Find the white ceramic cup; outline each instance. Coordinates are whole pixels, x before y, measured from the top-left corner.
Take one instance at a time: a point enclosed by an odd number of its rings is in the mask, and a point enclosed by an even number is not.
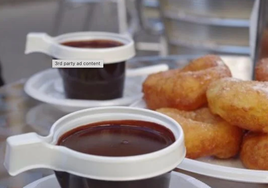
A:
[[[34,133],[30,133],[9,137],[7,141],[6,153],[4,165],[10,175],[16,175],[25,171],[38,168],[46,168],[62,172],[66,172],[78,176],[96,180],[113,181],[130,181],[146,179],[159,176],[171,171],[181,163],[185,156],[184,134],[182,129],[178,123],[174,120],[165,115],[150,110],[131,107],[103,107],[99,108],[94,108],[78,111],[65,116],[54,123],[48,136],[42,137]],[[175,137],[175,142],[169,146],[161,150],[146,154],[134,156],[120,157],[108,157],[85,154],[75,151],[63,146],[56,145],[59,138],[68,131],[83,125],[92,123],[113,120],[138,120],[157,123],[171,130]]]
[[[35,52],[44,53],[48,55],[53,59],[64,60],[76,60],[97,61],[102,60],[104,64],[104,68],[58,68],[63,81],[63,85],[65,92],[67,98],[75,99],[98,100],[106,100],[120,98],[123,96],[123,92],[124,86],[126,61],[135,56],[135,51],[134,42],[130,37],[119,34],[106,32],[74,32],[52,37],[44,33],[30,33],[27,35],[25,53],[27,54]],[[72,42],[78,43],[85,42],[89,43],[93,41],[93,44],[107,42],[105,48],[98,48],[93,45],[89,48],[87,48],[76,46],[69,46],[64,44]],[[111,46],[112,41],[121,44],[120,46],[114,45]]]
[[[121,62],[125,61],[135,56],[135,52],[134,41],[130,37],[115,33],[103,32],[75,32],[61,35],[54,37],[52,37],[45,33],[29,33],[26,40],[25,53],[27,54],[31,53],[36,52],[44,53],[54,58],[60,59],[79,60],[103,60],[105,65],[106,64]],[[118,47],[104,48],[76,48],[62,45],[61,43],[73,41],[89,41],[92,40],[110,40],[120,42],[124,45]]]

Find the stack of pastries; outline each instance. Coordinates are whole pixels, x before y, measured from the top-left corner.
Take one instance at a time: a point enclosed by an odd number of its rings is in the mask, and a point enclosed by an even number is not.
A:
[[[182,126],[185,136],[185,143],[187,152],[186,157],[194,159],[209,156],[225,159],[239,156],[245,167],[252,169],[268,170],[268,61],[262,62],[256,67],[256,81],[244,81],[233,78],[229,69],[219,57],[214,55],[208,55],[194,60],[181,69],[176,69],[149,75],[143,84],[144,99],[148,108],[152,109],[169,116],[175,120]],[[264,74],[267,68],[267,75]]]

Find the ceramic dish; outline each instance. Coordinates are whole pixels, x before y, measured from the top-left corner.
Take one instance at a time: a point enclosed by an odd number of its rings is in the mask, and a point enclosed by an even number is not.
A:
[[[174,172],[172,172],[171,182],[170,184],[170,188],[210,188],[209,186],[198,180],[189,176],[180,173]],[[60,188],[60,187],[54,175],[50,175],[50,176],[45,177],[34,182],[24,187],[25,188]]]
[[[164,64],[160,65],[156,65],[135,69],[127,70],[123,97],[117,99],[101,101],[102,100],[87,100],[67,99],[64,94],[62,83],[62,80],[59,74],[57,69],[50,69],[39,72],[29,78],[25,85],[25,92],[33,98],[42,102],[47,103],[54,106],[62,111],[67,112],[72,112],[83,109],[92,107],[111,106],[127,106],[134,102],[142,96],[141,89],[141,85],[144,79],[148,74],[160,71],[168,70],[168,66]]]

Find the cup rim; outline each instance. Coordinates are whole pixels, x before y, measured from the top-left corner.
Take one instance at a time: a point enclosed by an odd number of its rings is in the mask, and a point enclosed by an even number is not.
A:
[[[179,143],[183,142],[184,137],[183,134],[179,134],[182,135],[180,137],[176,137],[176,136],[172,130],[166,127],[168,129],[172,132],[175,137],[175,142],[174,142],[170,145],[164,148],[163,149],[148,153],[139,155],[117,157],[109,156],[105,156],[88,154],[82,153],[69,148],[65,146],[55,144],[60,140],[58,140],[60,137],[72,129],[69,130],[60,135],[56,141],[54,136],[55,132],[54,130],[58,124],[62,123],[65,119],[80,114],[84,112],[88,112],[96,110],[107,109],[112,109],[110,110],[119,109],[128,109],[128,108],[137,110],[143,112],[148,112],[153,114],[157,114],[157,116],[162,117],[163,117],[174,123],[178,124],[176,121],[169,117],[165,115],[151,110],[138,108],[134,107],[128,107],[115,106],[111,107],[97,107],[86,109],[81,110],[68,114],[67,115],[62,117],[55,122],[51,128],[48,137],[53,137],[53,141],[48,144],[51,144],[55,146],[63,149],[74,154],[87,158],[88,156],[101,160],[99,161],[111,159],[112,160],[120,160],[120,162],[124,161],[135,160],[145,157],[149,157],[152,155],[161,155],[164,153],[168,152],[170,147],[173,148]],[[178,126],[180,133],[183,133],[182,127]],[[164,125],[159,124],[162,126]]]
[[[53,147],[58,148],[63,153],[68,156],[72,156],[78,158],[79,160],[90,161],[97,164],[105,164],[109,166],[109,168],[101,166],[101,165],[97,167],[100,169],[102,175],[96,176],[92,172],[91,175],[83,173],[79,170],[78,171],[74,171],[70,169],[64,170],[66,172],[83,177],[101,180],[114,181],[126,181],[146,179],[158,176],[171,171],[179,165],[185,157],[186,153],[184,142],[184,134],[182,129],[178,122],[171,118],[165,115],[158,112],[147,109],[143,109],[134,107],[112,106],[114,107],[99,107],[86,109],[74,112],[63,117],[56,121],[51,128],[49,135],[50,139],[49,144],[53,145]],[[56,128],[76,116],[83,115],[88,114],[92,115],[93,114],[104,110],[104,114],[108,112],[114,111],[114,113],[123,113],[127,114],[130,112],[134,112],[139,113],[144,115],[141,116],[146,118],[150,115],[149,123],[153,119],[154,119],[164,123],[164,125],[160,123],[159,124],[169,129],[174,135],[176,140],[170,145],[160,150],[146,154],[130,156],[116,157],[102,156],[82,153],[68,148],[64,146],[56,145],[60,137],[67,132],[75,128],[64,131],[56,137]],[[114,168],[121,169],[120,171],[125,171],[126,166],[130,166],[128,165],[132,165],[130,172],[127,174],[121,172],[115,175],[107,175],[106,171],[110,168]],[[141,171],[135,170],[132,169],[137,167]],[[175,127],[172,129],[166,125],[170,123],[170,127]],[[131,119],[122,117],[121,121],[125,119]],[[147,168],[149,167],[153,169],[141,169],[143,168]]]
[[[120,34],[109,32],[70,32],[72,33],[67,33],[54,37],[55,41],[57,41],[57,43],[56,44],[63,47],[63,48],[76,50],[79,51],[109,51],[115,48],[118,49],[123,47],[126,46],[134,44],[134,41],[129,37],[124,36]],[[97,40],[99,39],[105,39],[109,40],[109,39],[114,41],[123,43],[123,45],[119,46],[103,48],[83,48],[67,46],[62,44],[64,42],[80,41],[87,40]]]
[[[135,56],[134,42],[132,38],[128,36],[121,34],[109,32],[74,32],[70,33],[59,35],[53,38],[55,42],[52,47],[52,52],[51,56],[59,59],[78,60],[84,59],[91,60],[103,60],[104,64],[113,63],[119,63],[130,59]],[[121,46],[106,48],[81,48],[66,46],[61,44],[62,42],[66,42],[86,40],[94,40],[97,39],[104,39],[118,41],[124,44]]]

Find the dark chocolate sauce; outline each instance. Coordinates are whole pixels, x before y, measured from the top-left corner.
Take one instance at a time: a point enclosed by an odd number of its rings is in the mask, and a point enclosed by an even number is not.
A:
[[[121,63],[104,64],[104,68],[63,68],[59,69],[60,74],[63,80],[63,84],[66,98],[74,99],[95,100],[109,100],[119,98],[123,96],[123,92],[125,76],[125,62],[119,62]]]
[[[99,40],[87,40],[81,41],[68,41],[61,44],[69,47],[84,48],[109,48],[121,46],[124,44],[122,43],[117,41],[109,40],[97,39]]]
[[[66,133],[59,139],[58,144],[69,148],[73,150],[88,154],[104,156],[131,156],[145,154],[157,151],[162,149],[172,144],[175,140],[173,133],[168,129],[158,124],[150,122],[141,121],[125,120],[117,121],[100,122],[87,125],[77,128]]]
[[[125,76],[125,62],[116,62],[109,64],[104,64],[104,68],[67,68],[59,69],[61,77],[63,78],[63,84],[66,98],[74,99],[95,100],[109,100],[119,98],[123,96],[123,92]],[[117,47],[125,45],[121,42],[110,40],[99,39],[97,40],[71,41],[67,41],[60,44],[67,46],[78,48],[94,48],[98,49],[103,48],[110,48]]]

